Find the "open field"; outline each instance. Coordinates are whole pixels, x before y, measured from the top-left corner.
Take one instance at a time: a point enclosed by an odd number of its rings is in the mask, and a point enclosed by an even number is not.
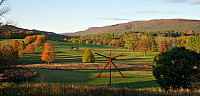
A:
[[[30,83],[35,83],[42,82],[53,83],[60,84],[58,83],[67,84],[79,85],[94,86],[108,86],[109,82],[109,78],[93,78],[96,76],[100,73],[101,70],[78,70],[74,71],[66,70],[59,70],[41,69],[33,69],[38,72],[37,73],[36,77],[32,78],[29,82]],[[124,76],[128,78],[125,79],[121,78],[112,78],[112,87],[118,87],[122,88],[125,87],[133,89],[157,89],[159,88],[157,82],[156,84],[155,79],[151,71],[121,71]],[[121,76],[118,72],[118,71],[113,70],[112,72],[112,76],[116,76],[120,77]],[[109,76],[109,72],[110,71],[106,70],[100,75],[103,76]]]
[[[82,57],[86,48],[91,48],[94,54],[96,52],[104,55],[109,56],[110,52],[108,51],[112,50],[112,57],[118,55],[122,53],[124,53],[124,55],[117,58],[119,60],[115,60],[112,62],[117,63],[152,63],[153,59],[153,57],[159,52],[147,52],[147,56],[145,57],[144,57],[142,52],[131,52],[127,49],[123,48],[115,48],[114,46],[102,45],[92,45],[73,43],[61,42],[51,41],[47,41],[47,43],[51,43],[54,47],[54,54],[56,54],[56,58],[55,61],[51,62],[52,63],[58,64],[77,63],[81,63],[82,61]],[[40,48],[36,49],[34,53],[32,54],[27,55],[18,62],[19,65],[36,64],[45,64],[47,63],[41,60],[42,53],[44,50],[42,45]],[[103,57],[99,56],[95,54],[95,63],[107,63],[108,61]],[[70,50],[71,46],[78,46],[80,51]]]
[[[81,63],[82,61],[82,55],[83,55],[86,48],[91,48],[94,54],[95,52],[100,53],[104,55],[109,56],[109,51],[112,50],[112,57],[118,55],[122,53],[124,53],[124,55],[117,58],[119,60],[114,60],[113,62],[117,65],[119,69],[124,70],[122,73],[128,78],[124,79],[120,78],[116,78],[112,79],[112,87],[118,87],[122,88],[125,87],[133,89],[159,89],[159,87],[155,80],[154,76],[152,75],[152,71],[132,71],[133,69],[126,71],[125,70],[127,70],[123,68],[133,68],[133,66],[139,68],[146,68],[149,70],[151,70],[151,64],[152,66],[153,57],[158,53],[156,52],[147,52],[147,56],[145,57],[144,58],[143,53],[139,52],[131,52],[127,49],[123,48],[115,48],[114,46],[96,45],[92,45],[73,43],[61,42],[51,41],[47,41],[47,43],[51,43],[54,47],[54,54],[56,54],[56,60],[50,63],[53,64],[49,67],[57,67],[54,69],[58,69],[59,65],[66,66],[68,66],[68,68],[81,68],[83,69],[69,70],[49,70],[52,68],[46,69],[37,69],[41,67],[36,67],[39,66],[46,66],[47,63],[41,60],[41,56],[43,51],[44,51],[43,46],[42,46],[35,50],[36,51],[32,54],[28,54],[23,58],[18,60],[17,64],[21,65],[30,66],[28,67],[33,66],[32,69],[34,69],[37,73],[37,75],[33,78],[28,81],[30,83],[34,83],[43,82],[59,84],[67,84],[93,86],[107,86],[109,82],[109,78],[94,78],[94,76],[97,76],[106,64],[108,61],[103,57],[101,57],[95,54],[95,59],[96,59],[95,63]],[[71,46],[78,46],[80,51],[70,50]],[[120,75],[116,70],[112,70],[112,76],[120,76]],[[108,70],[104,70],[106,71],[102,73],[102,76],[109,76],[109,74]],[[12,42],[9,40],[2,41],[10,43]],[[93,68],[89,70],[84,70],[91,67],[93,67]]]
[[[13,40],[23,41],[25,39],[2,39],[1,38],[0,43],[7,43],[11,44]]]
[[[22,67],[29,67],[37,72],[36,76],[29,79],[25,85],[24,82],[20,82],[21,84],[17,85],[10,83],[4,84],[0,84],[1,95],[17,94],[20,95],[24,94],[28,95],[35,94],[42,95],[40,94],[53,95],[51,94],[57,95],[61,95],[65,94],[70,95],[94,95],[100,94],[104,95],[107,94],[120,95],[118,94],[126,95],[130,95],[136,94],[147,95],[151,94],[152,95],[199,95],[199,89],[197,92],[185,91],[178,91],[166,92],[162,91],[157,83],[156,84],[155,78],[152,73],[152,71],[139,71],[141,70],[152,70],[152,65],[153,57],[159,53],[155,52],[147,52],[147,56],[143,58],[143,53],[139,52],[131,52],[127,49],[121,48],[115,48],[114,46],[96,45],[92,45],[62,42],[50,41],[46,41],[54,46],[55,50],[56,57],[55,61],[51,62],[51,66],[47,66],[46,62],[41,61],[41,57],[43,50],[44,52],[43,46],[35,50],[34,54],[27,54],[23,59],[18,60],[17,64]],[[108,61],[104,58],[97,55],[95,55],[95,59],[96,59],[95,63],[81,63],[81,59],[84,52],[86,48],[91,48],[94,54],[96,52],[109,56],[109,50],[112,50],[112,57],[119,54],[124,53],[124,55],[117,58],[118,60],[113,61],[118,67],[126,78],[127,79],[119,78],[112,78],[112,85],[109,85],[109,78],[95,78],[101,71],[104,67]],[[112,70],[112,76],[118,76],[116,77],[122,76],[116,70]],[[79,46],[80,51],[70,50],[71,46]],[[105,70],[101,76],[109,76],[109,70]],[[6,42],[11,43],[13,40],[4,40],[0,42]],[[24,91],[15,91],[21,89]],[[77,94],[77,91],[80,91],[80,94]],[[63,69],[61,70],[53,70],[55,69]],[[132,71],[137,69],[138,71]],[[19,40],[22,41],[23,39]],[[51,91],[56,90],[58,91]]]

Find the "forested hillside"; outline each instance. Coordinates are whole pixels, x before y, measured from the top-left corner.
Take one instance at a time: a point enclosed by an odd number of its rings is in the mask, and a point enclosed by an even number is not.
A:
[[[120,33],[124,31],[131,31],[148,32],[153,32],[164,31],[168,31],[172,30],[180,32],[193,30],[194,31],[200,32],[200,20],[196,20],[178,19],[155,19],[157,20],[141,21],[135,21],[121,24],[111,25],[113,26],[96,27],[92,27],[87,29],[87,30],[69,34],[65,33],[64,35],[86,35],[93,34],[108,33]]]
[[[43,34],[47,36],[48,39],[60,41],[64,39],[64,38],[68,38],[69,40],[69,37],[64,35],[56,34],[52,32],[41,31],[37,30],[31,30],[15,27],[17,26],[8,25],[4,25],[0,27],[0,39],[24,39],[26,36],[39,35]]]

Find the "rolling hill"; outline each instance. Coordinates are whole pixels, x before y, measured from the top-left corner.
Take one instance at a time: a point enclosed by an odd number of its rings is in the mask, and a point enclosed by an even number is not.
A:
[[[17,27],[16,26],[8,25],[2,25],[4,26],[0,26],[0,39],[22,39],[26,37],[26,36],[33,35],[39,35],[44,34],[46,35],[48,39],[54,40],[61,41],[65,38],[67,38],[67,39],[71,37],[63,35],[60,34],[57,34],[53,32],[42,31],[33,29],[33,30],[26,29]]]
[[[109,26],[99,27],[93,27],[86,29],[88,30],[82,31],[81,31],[73,33],[65,33],[62,35],[85,35],[92,34],[109,33],[120,33],[124,31],[133,31],[148,32],[165,31],[173,30],[176,31],[180,32],[185,31],[193,30],[194,31],[200,32],[200,20],[196,20],[182,19],[154,19],[156,20],[142,21],[134,21],[126,23],[118,24]]]

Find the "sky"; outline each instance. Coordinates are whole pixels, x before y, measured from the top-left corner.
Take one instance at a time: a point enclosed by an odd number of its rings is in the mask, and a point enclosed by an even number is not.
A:
[[[195,19],[200,20],[200,0],[7,0],[7,2],[3,5],[11,7],[12,11],[2,17],[1,17],[3,21],[7,21],[12,20],[19,27],[27,29],[33,29],[58,33],[67,33],[72,32],[83,31],[91,27],[100,27],[110,25],[112,25],[134,21],[139,21],[155,19],[175,19],[179,18],[186,19]]]

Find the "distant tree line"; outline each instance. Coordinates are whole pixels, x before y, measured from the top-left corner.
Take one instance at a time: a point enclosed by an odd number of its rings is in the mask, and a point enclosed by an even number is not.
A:
[[[200,51],[199,41],[200,39],[200,34],[199,32],[191,31],[193,30],[187,31],[179,32],[171,30],[172,31],[168,31],[150,32],[135,32],[131,31],[127,32],[123,32],[119,34],[111,33],[105,33],[94,35],[75,36],[74,36],[69,39],[66,39],[65,37],[64,41],[74,43],[88,44],[105,45],[109,45],[114,46],[117,48],[124,47],[132,51],[140,51],[144,52],[144,55],[146,55],[146,52],[149,51],[156,52],[160,50],[162,46],[160,45],[164,43],[169,44],[169,46],[165,46],[168,48],[166,49],[169,49],[176,46],[181,47],[185,47],[188,49],[190,49],[199,53]]]

